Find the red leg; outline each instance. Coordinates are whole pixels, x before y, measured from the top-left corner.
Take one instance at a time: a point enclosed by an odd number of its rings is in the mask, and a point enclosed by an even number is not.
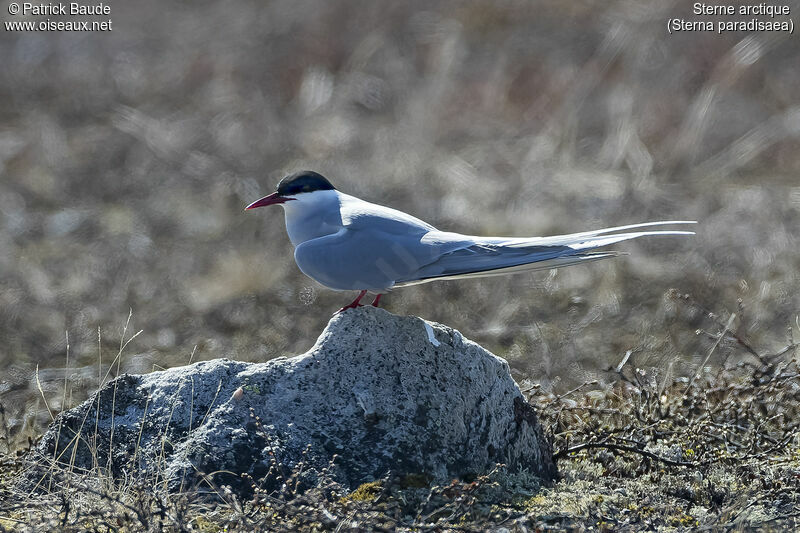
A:
[[[379,307],[379,304],[382,294],[378,293],[380,294],[377,294],[371,305],[374,307]]]
[[[359,294],[354,301],[338,310],[336,314],[346,311],[348,309],[354,309],[364,304],[360,304],[360,300],[367,294],[367,290],[362,290]]]

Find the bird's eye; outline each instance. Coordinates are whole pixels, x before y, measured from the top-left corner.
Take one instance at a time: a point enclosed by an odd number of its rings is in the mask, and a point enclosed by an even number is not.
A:
[[[305,184],[304,186],[303,184],[302,191],[305,192],[309,192],[311,191],[311,187],[309,184]]]

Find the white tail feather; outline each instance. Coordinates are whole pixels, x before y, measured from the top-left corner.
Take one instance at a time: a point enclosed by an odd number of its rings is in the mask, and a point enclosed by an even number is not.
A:
[[[464,269],[459,273],[435,275],[415,280],[400,281],[394,287],[400,287],[424,283],[437,280],[487,277],[514,273],[556,268],[618,256],[620,252],[611,251],[603,252],[586,252],[589,250],[644,236],[665,235],[693,235],[695,232],[666,230],[632,232],[611,234],[616,231],[638,228],[676,224],[694,224],[696,221],[660,221],[614,227],[579,233],[546,237],[524,238],[488,238],[474,237],[476,243],[495,253],[503,248],[512,248],[516,250],[531,248],[531,256],[528,262],[505,267],[487,268],[486,262],[474,266],[475,270],[469,272],[468,259],[464,259]],[[542,256],[542,248],[552,247],[563,255],[548,259],[536,259]]]
[[[510,238],[502,242],[503,246],[520,247],[537,245],[546,246],[570,246],[581,243],[588,242],[592,239],[598,239],[606,238],[599,236],[614,237],[605,235],[617,231],[637,228],[678,224],[696,224],[696,221],[661,221],[636,224],[596,230],[578,233],[545,237],[523,238]],[[656,232],[632,232],[618,235],[625,235],[626,237],[617,241],[630,239],[642,235],[653,235],[658,234],[681,235],[694,234],[694,232],[676,231],[660,231]],[[500,240],[494,240],[495,243],[500,244]]]

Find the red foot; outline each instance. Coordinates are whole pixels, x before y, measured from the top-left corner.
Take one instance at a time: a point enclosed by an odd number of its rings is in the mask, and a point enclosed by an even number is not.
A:
[[[359,294],[354,301],[338,310],[335,314],[343,312],[349,309],[354,309],[358,307],[363,306],[363,304],[360,304],[360,300],[367,294],[367,290],[362,290]]]
[[[374,307],[379,307],[379,304],[382,294],[379,293],[375,298],[373,301],[371,305]]]

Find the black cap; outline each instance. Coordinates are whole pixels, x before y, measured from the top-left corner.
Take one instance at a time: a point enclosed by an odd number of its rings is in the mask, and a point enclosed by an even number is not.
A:
[[[277,189],[277,193],[283,196],[292,196],[301,193],[311,192],[319,190],[335,190],[332,184],[322,175],[313,171],[301,171],[283,178],[279,183]]]

